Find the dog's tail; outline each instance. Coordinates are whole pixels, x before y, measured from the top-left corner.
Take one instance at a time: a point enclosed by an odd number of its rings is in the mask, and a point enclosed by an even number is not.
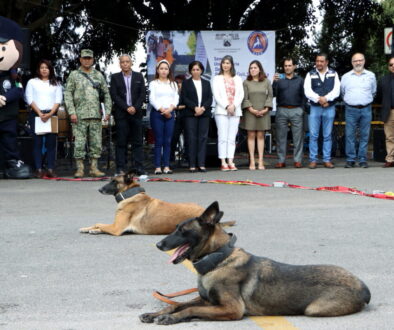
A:
[[[235,220],[231,221],[220,222],[220,225],[223,227],[228,227],[233,226],[237,223],[236,222]]]

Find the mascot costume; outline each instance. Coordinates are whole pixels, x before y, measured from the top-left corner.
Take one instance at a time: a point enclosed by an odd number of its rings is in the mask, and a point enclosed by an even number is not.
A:
[[[16,23],[4,17],[0,16],[0,152],[2,152],[5,160],[5,177],[13,179],[25,179],[30,178],[32,174],[30,167],[21,161],[17,148],[17,118],[19,110],[19,101],[23,96],[23,90],[21,85],[16,80],[16,70],[22,58],[23,53],[22,36],[22,30]]]

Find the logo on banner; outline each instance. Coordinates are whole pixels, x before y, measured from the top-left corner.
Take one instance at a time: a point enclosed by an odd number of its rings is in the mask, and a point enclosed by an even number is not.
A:
[[[247,42],[248,47],[251,53],[255,55],[263,55],[266,50],[268,46],[268,38],[266,34],[264,32],[260,31],[253,31],[249,36]]]

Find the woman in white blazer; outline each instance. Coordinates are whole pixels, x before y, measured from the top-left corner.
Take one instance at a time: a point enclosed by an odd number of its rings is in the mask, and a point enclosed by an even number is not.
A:
[[[237,169],[233,161],[235,150],[235,142],[239,124],[242,113],[241,105],[244,95],[243,83],[241,78],[236,75],[232,56],[227,55],[222,58],[220,65],[220,71],[218,75],[213,78],[212,85],[212,90],[216,105],[214,112],[218,133],[218,156],[221,161],[221,171],[235,171]]]

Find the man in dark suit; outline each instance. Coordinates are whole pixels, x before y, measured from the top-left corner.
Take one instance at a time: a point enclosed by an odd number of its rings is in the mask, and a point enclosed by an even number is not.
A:
[[[384,123],[384,129],[386,140],[386,148],[387,152],[386,161],[383,167],[386,168],[390,167],[394,167],[394,56],[392,55],[388,61],[388,67],[389,73],[382,78],[379,83],[378,90],[378,100],[381,100],[382,107],[381,108],[381,118]]]
[[[130,56],[125,54],[119,57],[121,72],[113,74],[111,78],[110,91],[112,99],[114,103],[114,115],[116,126],[116,174],[121,174],[125,173],[126,168],[127,147],[129,136],[131,137],[132,147],[132,167],[136,169],[138,174],[145,174],[143,163],[143,130],[142,121],[143,113],[141,108],[146,98],[146,91],[145,82],[142,74],[131,70],[133,62]]]

